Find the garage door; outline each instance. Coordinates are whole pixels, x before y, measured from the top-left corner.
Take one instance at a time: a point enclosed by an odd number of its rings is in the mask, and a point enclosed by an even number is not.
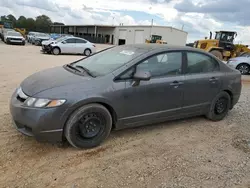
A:
[[[119,32],[119,39],[126,39],[127,31],[128,30],[120,29]]]
[[[135,36],[134,43],[136,44],[140,44],[146,42],[144,40],[143,33],[144,35],[144,31],[142,30],[135,30]]]

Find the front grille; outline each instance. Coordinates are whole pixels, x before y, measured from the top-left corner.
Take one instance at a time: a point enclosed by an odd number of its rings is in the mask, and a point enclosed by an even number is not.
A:
[[[16,38],[9,38],[9,40],[22,41],[22,39]]]
[[[22,98],[18,95],[17,96],[17,100],[18,100],[23,103],[23,101],[24,103],[26,99]]]
[[[17,100],[19,100],[20,102],[24,102],[28,97],[22,90],[20,87],[17,91],[17,98],[16,96]]]

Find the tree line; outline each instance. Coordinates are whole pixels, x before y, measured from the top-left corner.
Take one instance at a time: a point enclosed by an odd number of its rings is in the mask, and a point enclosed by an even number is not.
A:
[[[25,28],[27,32],[31,31],[44,32],[50,32],[50,25],[64,25],[63,23],[57,22],[52,22],[52,21],[49,16],[44,15],[40,15],[35,18],[36,19],[30,18],[26,18],[25,16],[21,16],[17,19],[16,17],[11,14],[7,15],[1,16],[1,21],[6,22],[4,21],[11,22],[14,29],[15,28]]]

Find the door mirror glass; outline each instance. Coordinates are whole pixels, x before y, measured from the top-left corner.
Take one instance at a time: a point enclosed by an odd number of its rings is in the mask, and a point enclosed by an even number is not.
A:
[[[136,72],[133,77],[134,80],[139,81],[146,81],[150,80],[151,76],[150,72],[146,71],[136,71]]]
[[[68,43],[65,41],[60,42],[63,44],[64,44]]]

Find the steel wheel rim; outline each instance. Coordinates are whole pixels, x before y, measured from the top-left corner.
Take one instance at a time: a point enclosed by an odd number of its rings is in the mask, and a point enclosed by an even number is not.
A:
[[[242,66],[239,66],[238,70],[242,73],[240,74],[245,74],[249,72],[249,67],[245,65],[241,65]]]
[[[224,98],[221,98],[217,100],[215,104],[215,110],[214,108],[215,113],[219,115],[224,113],[225,112],[226,112],[227,107],[228,103],[228,99]]]
[[[59,54],[59,50],[56,48],[53,50],[54,54],[58,55]]]
[[[89,113],[85,115],[78,121],[77,130],[77,135],[79,139],[91,139],[98,136],[99,135],[103,132],[105,126],[105,122],[104,119],[101,114],[95,113]]]
[[[86,50],[85,53],[86,56],[89,56],[90,54],[90,50]]]

